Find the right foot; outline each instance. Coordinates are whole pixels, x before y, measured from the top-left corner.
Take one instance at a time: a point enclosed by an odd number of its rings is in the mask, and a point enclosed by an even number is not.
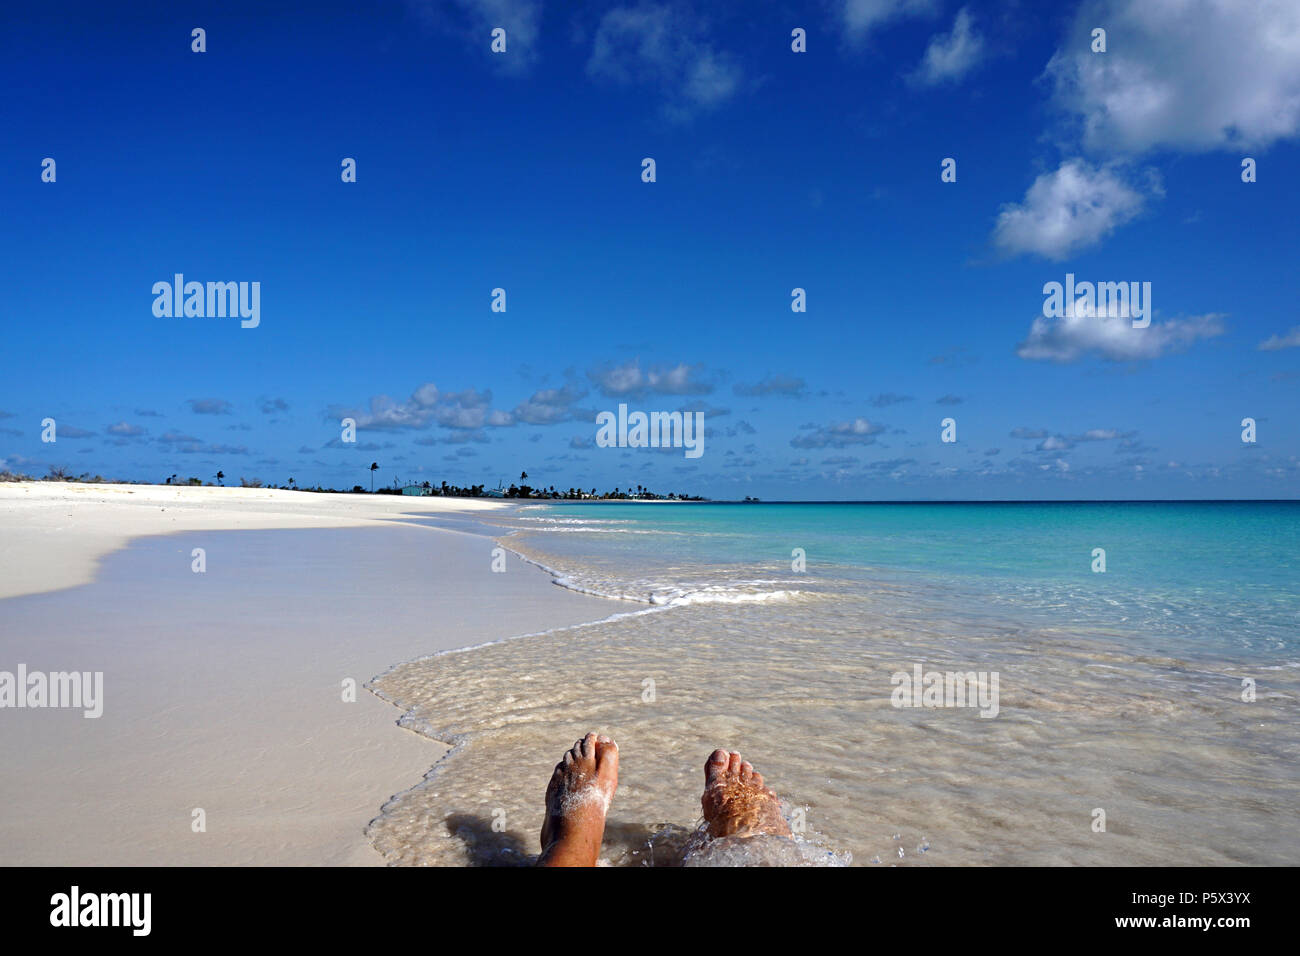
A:
[[[546,794],[546,814],[541,834],[542,854],[538,861],[539,866],[595,866],[603,837],[606,813],[617,786],[618,745],[608,736],[589,733],[569,750],[556,766]]]
[[[743,761],[739,753],[718,749],[709,757],[705,767],[706,786],[702,798],[703,815],[708,825],[709,836],[716,839],[728,836],[749,836],[764,833],[790,837],[791,831],[780,809],[779,799],[774,791],[764,786],[763,779],[747,761]]]

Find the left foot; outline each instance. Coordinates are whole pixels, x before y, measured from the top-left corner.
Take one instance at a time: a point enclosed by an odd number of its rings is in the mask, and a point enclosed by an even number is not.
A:
[[[763,777],[739,753],[718,749],[708,758],[705,769],[706,785],[702,798],[703,815],[707,823],[709,836],[714,839],[732,836],[751,836],[764,833],[790,837],[791,831],[783,816],[777,794],[765,785]]]
[[[608,736],[589,733],[569,750],[556,767],[546,793],[546,815],[541,834],[542,853],[538,861],[538,866],[595,866],[603,837],[606,814],[617,785],[618,745]]]

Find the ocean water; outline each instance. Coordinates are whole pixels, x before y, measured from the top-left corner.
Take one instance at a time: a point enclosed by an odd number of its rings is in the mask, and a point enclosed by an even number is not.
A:
[[[400,664],[371,685],[404,710],[403,725],[457,745],[420,785],[392,800],[370,827],[371,840],[395,863],[527,864],[536,853],[544,784],[561,752],[588,729],[614,734],[623,757],[602,860],[610,865],[678,865],[697,825],[704,758],[717,746],[740,750],[781,794],[798,840],[797,861],[810,865],[1113,864],[1300,864],[1300,503],[1226,503],[530,505],[475,520],[475,528],[549,573],[557,585],[609,598],[607,620]],[[900,699],[899,677],[918,673],[997,675],[996,708],[933,698]]]

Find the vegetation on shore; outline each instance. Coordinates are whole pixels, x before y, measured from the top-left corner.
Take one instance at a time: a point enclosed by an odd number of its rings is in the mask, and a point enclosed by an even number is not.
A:
[[[598,492],[594,487],[588,490],[573,487],[558,489],[553,485],[543,488],[524,483],[528,477],[526,472],[521,473],[520,484],[511,484],[508,488],[485,491],[485,485],[457,486],[444,481],[436,485],[428,481],[418,485],[401,485],[396,478],[388,487],[373,488],[373,475],[378,469],[377,463],[371,464],[372,491],[359,484],[349,489],[315,486],[299,486],[291,476],[285,484],[264,483],[261,479],[239,478],[239,487],[324,493],[401,495],[404,487],[417,487],[424,496],[479,497],[539,500],[666,500],[701,501],[705,498],[677,493],[658,493],[641,485],[615,488],[611,491]],[[152,482],[106,479],[102,475],[86,472],[75,476],[64,467],[51,467],[47,476],[38,477],[0,469],[0,482],[35,481],[177,486],[222,486],[226,477],[221,470],[209,482],[197,477],[180,478],[176,473],[159,482]]]

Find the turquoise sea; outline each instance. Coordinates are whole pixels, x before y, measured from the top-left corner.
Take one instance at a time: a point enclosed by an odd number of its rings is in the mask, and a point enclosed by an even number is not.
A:
[[[566,571],[566,581],[623,597],[658,601],[686,598],[711,584],[727,585],[757,572],[790,573],[794,548],[804,549],[806,572],[781,582],[817,591],[824,581],[884,582],[909,588],[931,601],[978,602],[1021,620],[1056,626],[1085,625],[1130,630],[1137,646],[1169,652],[1229,651],[1294,654],[1300,646],[1300,502],[1224,503],[1081,503],[737,504],[550,506],[520,512],[521,542],[553,557]],[[1105,550],[1105,573],[1093,571],[1095,547]]]
[[[699,766],[714,745],[740,749],[788,799],[810,862],[863,864],[1296,864],[1300,856],[1300,502],[837,504],[527,504],[485,517],[500,544],[547,571],[557,585],[610,598],[609,620],[402,665],[377,683],[380,691],[407,709],[407,727],[462,744],[425,785],[395,801],[375,825],[375,841],[397,860],[453,863],[467,852],[462,838],[414,842],[417,817],[482,794],[508,805],[511,792],[489,778],[503,759],[521,767],[587,728],[616,733],[625,767],[606,856],[611,864],[669,864],[698,816]],[[998,675],[997,716],[962,706],[899,706],[897,674]]]

